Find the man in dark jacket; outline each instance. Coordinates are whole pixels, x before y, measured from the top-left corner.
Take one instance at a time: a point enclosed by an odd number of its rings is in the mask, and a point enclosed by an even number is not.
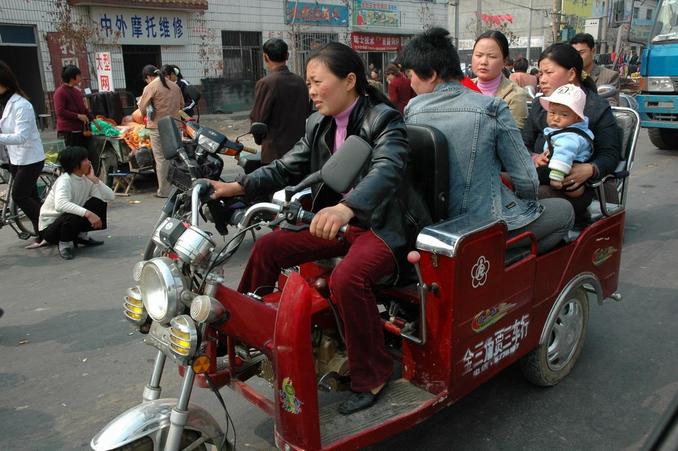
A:
[[[263,44],[264,62],[268,71],[268,75],[257,82],[255,90],[255,102],[249,117],[252,122],[262,122],[268,125],[268,132],[264,138],[254,136],[257,143],[262,145],[261,159],[263,164],[267,164],[283,156],[304,135],[304,125],[309,112],[310,104],[306,84],[301,77],[289,71],[286,62],[288,58],[288,46],[282,39],[272,38]]]

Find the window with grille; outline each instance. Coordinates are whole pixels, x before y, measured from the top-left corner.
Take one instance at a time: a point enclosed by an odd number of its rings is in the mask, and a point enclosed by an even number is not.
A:
[[[339,40],[337,33],[296,33],[295,38],[294,47],[296,51],[296,65],[295,72],[303,77],[305,76],[305,72],[306,64],[311,53],[316,49],[327,43]]]
[[[259,79],[263,76],[263,64],[261,50],[262,42],[262,36],[261,32],[240,31],[222,31],[222,44],[224,68],[223,73],[224,78],[231,80],[250,80],[255,81]]]

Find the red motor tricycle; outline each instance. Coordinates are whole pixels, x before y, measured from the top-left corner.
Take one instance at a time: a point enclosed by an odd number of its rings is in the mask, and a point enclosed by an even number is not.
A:
[[[527,233],[508,239],[504,222],[466,215],[445,221],[448,194],[447,145],[438,130],[422,126],[407,126],[413,154],[412,178],[437,222],[419,232],[416,248],[408,257],[416,275],[395,286],[386,284],[377,292],[386,340],[398,370],[374,406],[347,416],[337,413],[338,398],[325,392],[345,389],[349,372],[347,356],[326,287],[334,262],[315,262],[284,270],[273,294],[241,293],[224,285],[218,269],[237,249],[248,229],[258,226],[308,223],[312,217],[293,194],[304,186],[297,186],[272,202],[256,204],[238,216],[238,232],[219,250],[208,232],[199,228],[199,210],[206,186],[198,183],[192,190],[193,215],[191,225],[169,217],[155,230],[153,239],[163,250],[163,256],[138,263],[134,272],[139,285],[128,290],[124,303],[124,315],[140,327],[151,325],[145,342],[158,349],[153,373],[143,392],[143,402],[118,416],[91,440],[92,449],[203,449],[232,446],[212,415],[189,402],[193,384],[212,389],[223,404],[218,389],[228,386],[275,419],[275,444],[283,450],[322,450],[357,449],[407,429],[453,403],[516,361],[530,381],[542,386],[553,386],[569,373],[582,350],[588,321],[589,300],[622,299],[617,291],[624,226],[627,181],[639,128],[638,114],[627,108],[613,109],[624,133],[624,155],[617,172],[594,184],[599,200],[592,207],[590,224],[573,232],[565,244],[543,255],[537,255],[534,235]],[[361,169],[360,144],[349,138],[343,147],[310,182],[321,180],[338,192],[345,192],[345,180],[353,180],[350,160]],[[184,379],[178,398],[160,399],[160,380],[167,356],[177,363]],[[256,376],[270,381],[272,393],[261,393],[245,381]],[[618,196],[618,202],[605,201]]]

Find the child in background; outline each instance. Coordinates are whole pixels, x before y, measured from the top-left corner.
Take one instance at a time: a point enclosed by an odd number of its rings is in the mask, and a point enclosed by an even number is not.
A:
[[[550,170],[549,176],[551,186],[556,189],[563,189],[563,181],[570,172],[574,162],[587,162],[592,153],[593,134],[588,128],[589,119],[583,113],[586,101],[586,94],[582,89],[572,84],[567,84],[558,88],[549,96],[540,99],[542,105],[547,111],[547,126],[543,132],[546,139],[544,154],[551,157],[548,166]],[[584,186],[580,185],[565,190],[567,197],[580,197],[584,191]]]

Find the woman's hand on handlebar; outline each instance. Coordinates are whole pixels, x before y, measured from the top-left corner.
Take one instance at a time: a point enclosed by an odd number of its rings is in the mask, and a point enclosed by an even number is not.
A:
[[[310,225],[310,230],[311,235],[321,238],[330,240],[335,238],[340,228],[348,223],[354,216],[354,212],[346,205],[340,203],[334,206],[325,208],[319,211],[314,217]]]
[[[233,197],[243,195],[245,194],[244,188],[239,183],[235,182],[228,182],[228,183],[217,181],[209,180],[214,190],[211,196],[212,199],[216,199],[228,197]]]

